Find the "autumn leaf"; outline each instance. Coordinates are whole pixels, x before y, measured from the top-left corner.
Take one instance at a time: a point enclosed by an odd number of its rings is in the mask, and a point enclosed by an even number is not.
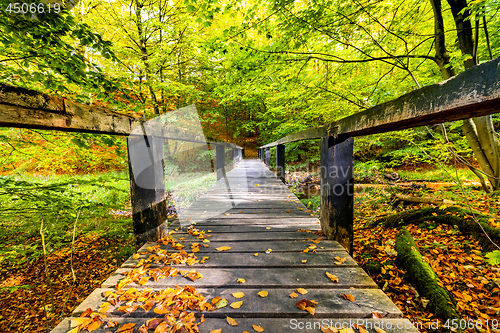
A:
[[[231,249],[231,247],[227,246],[224,246],[216,248],[216,250],[221,251],[226,251]]]
[[[330,327],[325,327],[321,326],[321,331],[324,333],[338,333],[339,331],[339,330],[333,327],[329,326]]]
[[[216,305],[217,308],[222,308],[228,305],[228,301],[226,299],[222,299],[218,301]]]
[[[237,281],[239,283],[245,283],[246,281],[246,280],[242,278],[238,278]]]
[[[263,332],[264,330],[261,326],[253,325],[252,324],[253,329],[257,332]]]
[[[388,333],[386,331],[378,327],[374,327],[375,331],[378,333]]]
[[[136,323],[127,323],[123,325],[115,332],[117,333],[126,331],[131,329],[136,326]]]
[[[234,319],[230,317],[226,317],[226,319],[229,325],[233,326],[237,326],[238,324]]]
[[[372,314],[372,318],[381,319],[382,317],[382,315],[378,312],[373,312]]]
[[[71,327],[75,327],[81,325],[87,325],[93,321],[89,318],[73,318],[75,319],[71,319],[70,325]]]
[[[235,309],[237,309],[241,307],[243,303],[243,301],[237,301],[239,302],[234,302],[230,304],[230,308],[231,307]]]
[[[307,294],[308,292],[307,290],[302,288],[298,288],[297,291],[299,293],[303,295]]]
[[[258,256],[259,254],[258,253],[254,253],[254,256]]]
[[[352,302],[355,302],[355,299],[353,295],[349,294],[347,294],[341,293],[341,294],[343,298]]]
[[[78,333],[79,329],[79,327],[74,327],[76,328],[72,329],[66,333]]]
[[[96,330],[100,327],[101,323],[102,322],[95,321],[91,323],[87,328],[88,332],[91,332]]]
[[[302,260],[303,265],[304,264],[307,263],[307,260]]]
[[[266,291],[261,291],[257,293],[259,294],[258,295],[263,298],[268,296],[268,292]]]
[[[236,293],[232,293],[233,297],[237,298],[241,298],[245,296],[246,295],[242,292],[234,292]]]
[[[297,298],[298,296],[299,295],[294,292],[293,292],[288,296],[292,298]]]
[[[221,333],[222,331],[222,329],[217,329],[215,330],[211,330],[210,333]]]
[[[328,272],[325,272],[325,274],[326,274],[328,278],[330,278],[332,282],[339,282],[339,281],[338,277]]]
[[[216,297],[215,297],[211,300],[211,304],[215,304],[219,302],[221,299],[222,298],[218,296]]]

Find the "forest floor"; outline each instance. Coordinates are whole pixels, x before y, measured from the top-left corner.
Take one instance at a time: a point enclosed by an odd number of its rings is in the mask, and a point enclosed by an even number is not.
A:
[[[443,181],[437,174],[402,171],[403,178],[418,179],[426,178],[432,181],[418,182],[409,187],[410,180],[398,183],[379,178],[355,191],[354,250],[353,257],[392,300],[410,321],[422,332],[431,332],[437,320],[442,325],[447,322],[438,317],[427,308],[428,300],[420,296],[405,274],[404,270],[396,264],[395,240],[398,229],[370,225],[379,216],[383,216],[410,209],[418,209],[429,205],[422,204],[392,206],[391,202],[394,194],[411,194],[417,196],[429,196],[466,203],[461,187],[455,183]],[[489,332],[500,331],[500,265],[490,265],[485,257],[486,252],[474,237],[462,234],[459,230],[447,225],[439,225],[431,221],[426,226],[408,225],[409,230],[426,262],[428,262],[457,303],[457,308],[462,319],[458,325],[474,327],[470,332]],[[481,191],[479,184],[473,179],[468,179],[461,169],[461,179],[464,191],[472,208],[480,212],[495,217],[490,220],[490,226],[500,228],[500,204],[498,196],[491,196]],[[307,178],[314,183],[319,181],[317,175],[299,172],[288,175],[287,180],[293,188],[300,187],[301,181]],[[315,196],[301,199],[303,203],[319,215],[320,197]]]
[[[133,250],[133,239],[130,235],[132,228],[131,217],[117,217],[110,221],[121,226],[125,235],[121,237],[115,232],[109,233],[109,223],[96,223],[99,228],[78,238],[73,249],[73,264],[76,280],[73,284],[70,262],[72,248],[70,243],[47,255],[47,270],[42,257],[30,262],[25,261],[17,265],[9,261],[3,261],[0,265],[0,332],[45,332],[56,325],[62,317],[66,316],[126,260]],[[485,252],[475,239],[468,235],[464,235],[454,228],[430,223],[425,229],[413,225],[407,226],[421,252],[458,303],[458,309],[465,323],[469,320],[500,324],[500,265],[489,265],[484,256]],[[367,226],[375,217],[421,206],[403,206],[393,207],[390,203],[392,194],[409,190],[391,186],[367,187],[355,195],[354,248],[354,258],[399,307],[406,317],[417,325],[434,322],[437,318],[427,307],[427,300],[423,299],[406,279],[404,270],[398,267],[395,261],[394,243],[397,229]],[[486,195],[475,186],[466,186],[466,192],[474,209],[486,213],[499,216],[500,208],[499,198]],[[412,190],[422,195],[458,200],[462,195],[458,186],[432,186],[431,182]],[[319,197],[301,200],[319,214]],[[493,226],[500,227],[499,219],[491,221]],[[23,243],[32,242],[36,239],[18,239]],[[299,173],[297,180],[308,175]],[[421,332],[431,332],[423,326]],[[16,238],[9,238],[9,242],[16,242]],[[416,173],[417,178],[427,176]],[[481,333],[488,330],[476,330]]]

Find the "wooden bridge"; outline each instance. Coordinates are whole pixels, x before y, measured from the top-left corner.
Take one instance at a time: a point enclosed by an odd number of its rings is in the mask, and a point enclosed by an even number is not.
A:
[[[200,332],[261,332],[328,331],[324,327],[328,325],[338,328],[361,324],[371,332],[374,325],[388,332],[416,332],[396,307],[347,253],[352,251],[353,233],[353,181],[353,137],[493,114],[500,111],[500,57],[472,68],[444,82],[419,89],[388,102],[335,122],[293,134],[261,147],[260,158],[270,166],[270,147],[276,147],[277,177],[259,160],[242,160],[236,169],[226,173],[223,163],[227,148],[232,148],[236,163],[243,155],[241,147],[222,142],[210,142],[216,146],[218,183],[192,206],[193,223],[204,215],[205,207],[227,207],[224,212],[190,228],[185,224],[167,228],[164,179],[146,190],[135,183],[134,161],[130,161],[134,230],[139,251],[74,311],[74,317],[83,314],[87,317],[65,319],[53,332],[77,332],[81,324],[96,332],[146,332],[148,327],[167,332],[167,326],[176,328],[175,332],[189,332],[199,321]],[[47,129],[131,136],[128,141],[129,147],[142,139],[161,165],[161,140],[170,139],[197,142],[202,139],[195,133],[166,126],[159,128],[160,135],[147,135],[141,120],[32,91],[0,84],[0,126]],[[321,139],[322,188],[322,214],[320,220],[314,218],[283,184],[285,168],[284,143],[309,139]],[[163,178],[162,168],[143,169],[145,178]],[[239,187],[228,190],[227,179],[235,180]],[[142,127],[142,135],[133,133],[136,127]]]
[[[127,280],[123,273],[140,272],[121,290],[140,294],[147,289],[152,291],[140,302],[129,303],[130,313],[124,313],[129,296],[109,307],[97,332],[113,331],[127,323],[135,323],[134,332],[153,318],[164,318],[155,311],[161,303],[157,302],[147,311],[139,307],[169,288],[192,286],[209,302],[219,297],[230,304],[214,310],[195,311],[197,317],[204,315],[205,322],[199,325],[200,332],[210,332],[221,328],[223,332],[255,332],[253,325],[261,327],[264,332],[291,332],[296,331],[321,332],[321,327],[349,328],[351,324],[362,325],[370,332],[375,332],[374,327],[381,327],[387,332],[418,332],[407,319],[401,319],[402,313],[336,241],[322,237],[319,221],[260,160],[244,160],[190,207],[194,219],[216,205],[224,207],[223,213],[208,220],[189,227],[177,224],[172,226],[171,240],[162,239],[160,243],[148,242],[137,252],[141,255],[129,259],[100,288],[96,290],[74,311],[73,316],[78,317],[89,308],[98,311],[108,301],[105,295],[119,294],[116,287]],[[157,257],[169,253],[179,254],[184,250],[197,261],[194,265],[176,264],[164,265]],[[181,271],[178,275],[153,280],[155,270],[170,267]],[[66,318],[51,332],[61,333],[70,331],[73,318]],[[317,305],[311,304],[313,315],[298,307],[297,303],[304,299],[317,302]],[[194,270],[203,276],[193,281],[180,274],[184,271]],[[119,323],[114,329],[103,329],[109,320]],[[227,179],[240,186],[228,190]],[[232,318],[239,325],[231,327],[226,317]],[[145,284],[141,284],[142,277],[151,277]],[[240,301],[242,306],[234,308],[230,305]],[[264,290],[267,297],[258,296]],[[332,274],[333,281],[326,273]]]

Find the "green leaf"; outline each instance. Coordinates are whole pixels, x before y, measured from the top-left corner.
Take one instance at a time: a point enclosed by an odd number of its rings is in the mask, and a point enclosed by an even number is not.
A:
[[[492,252],[486,254],[487,259],[488,257],[488,261],[491,265],[495,265],[500,264],[500,251],[498,250],[496,250]]]

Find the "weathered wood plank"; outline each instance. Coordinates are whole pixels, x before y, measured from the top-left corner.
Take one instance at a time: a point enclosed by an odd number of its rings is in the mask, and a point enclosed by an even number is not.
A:
[[[232,251],[240,253],[248,253],[253,254],[258,253],[260,255],[265,254],[266,250],[270,248],[275,252],[300,252],[304,250],[309,243],[306,243],[302,241],[276,240],[261,242],[250,241],[236,242],[211,242],[208,248],[201,246],[197,256],[199,258],[202,254],[211,253],[217,253],[216,247],[227,246],[231,247]],[[346,251],[338,242],[327,241],[329,242],[320,242],[316,250],[319,252]],[[175,249],[170,246],[161,245],[160,248],[167,250],[170,252],[179,252],[179,249]],[[147,242],[142,248],[137,252],[146,251],[147,247],[156,245],[156,243]],[[190,246],[187,246],[186,252],[190,252]]]
[[[380,289],[366,289],[308,289],[308,294],[295,299],[290,298],[289,294],[295,291],[295,288],[284,288],[268,290],[269,294],[266,298],[261,298],[257,294],[261,289],[221,288],[197,288],[198,292],[204,295],[209,300],[215,297],[225,298],[230,302],[243,301],[243,305],[238,309],[234,309],[229,306],[213,311],[203,312],[207,318],[224,318],[228,316],[235,318],[247,317],[266,318],[312,318],[307,312],[297,308],[296,303],[303,298],[317,301],[315,318],[331,318],[333,315],[338,318],[370,318],[373,312],[378,312],[389,318],[401,317],[401,312]],[[140,308],[126,316],[150,318],[159,316],[152,311],[146,312]],[[88,307],[95,307],[96,301],[88,302],[84,301],[74,312],[74,316],[81,313]],[[340,293],[353,295],[357,299],[355,303],[343,298]],[[242,299],[234,298],[231,293],[242,291],[246,294]],[[124,314],[117,311],[108,310],[108,317],[116,317]],[[98,300],[98,294],[91,297]]]
[[[144,286],[134,283],[127,286],[137,288],[153,287],[159,289],[163,289],[177,285],[181,286],[188,283],[198,288],[215,288],[223,286],[226,288],[239,288],[243,289],[260,288],[276,289],[285,288],[307,288],[334,289],[355,287],[356,288],[378,288],[371,278],[359,267],[354,267],[304,268],[300,269],[294,268],[262,268],[242,269],[220,268],[215,269],[207,268],[198,268],[192,267],[203,275],[203,278],[191,281],[181,276],[171,277],[155,282],[151,280]],[[112,288],[124,277],[120,273],[126,271],[124,268],[116,272],[102,284],[102,288]],[[328,272],[335,275],[339,278],[339,282],[333,283],[324,273]],[[243,284],[236,282],[240,277],[247,281]]]
[[[398,98],[381,104],[318,128],[312,128],[295,133],[263,146],[265,149],[280,144],[308,139],[319,139],[326,136],[344,135],[353,137],[379,133],[470,118],[492,114],[500,112],[500,57],[473,67],[448,80],[421,88],[401,96]]]
[[[363,325],[369,333],[376,333],[375,327],[383,329],[388,333],[419,333],[419,330],[407,319],[383,318],[385,319],[357,318],[351,320],[335,318],[335,314],[326,319],[308,318],[295,319],[285,318],[238,318],[238,326],[229,326],[225,318],[206,318],[204,323],[199,326],[200,333],[209,333],[214,330],[221,329],[225,333],[241,333],[242,331],[255,332],[253,325],[261,326],[265,332],[279,333],[284,332],[291,332],[305,329],[309,333],[321,333],[321,326],[326,327],[330,325],[340,330],[342,327],[347,328],[352,324]],[[135,323],[134,333],[140,332],[137,329],[146,322],[146,319],[136,318],[117,318],[112,321],[115,321],[121,326],[126,323]],[[66,333],[71,329],[70,321],[75,318],[66,318],[51,332],[56,333]],[[105,329],[101,327],[94,333],[104,333],[115,330],[109,328]],[[414,324],[419,326],[419,323]]]

